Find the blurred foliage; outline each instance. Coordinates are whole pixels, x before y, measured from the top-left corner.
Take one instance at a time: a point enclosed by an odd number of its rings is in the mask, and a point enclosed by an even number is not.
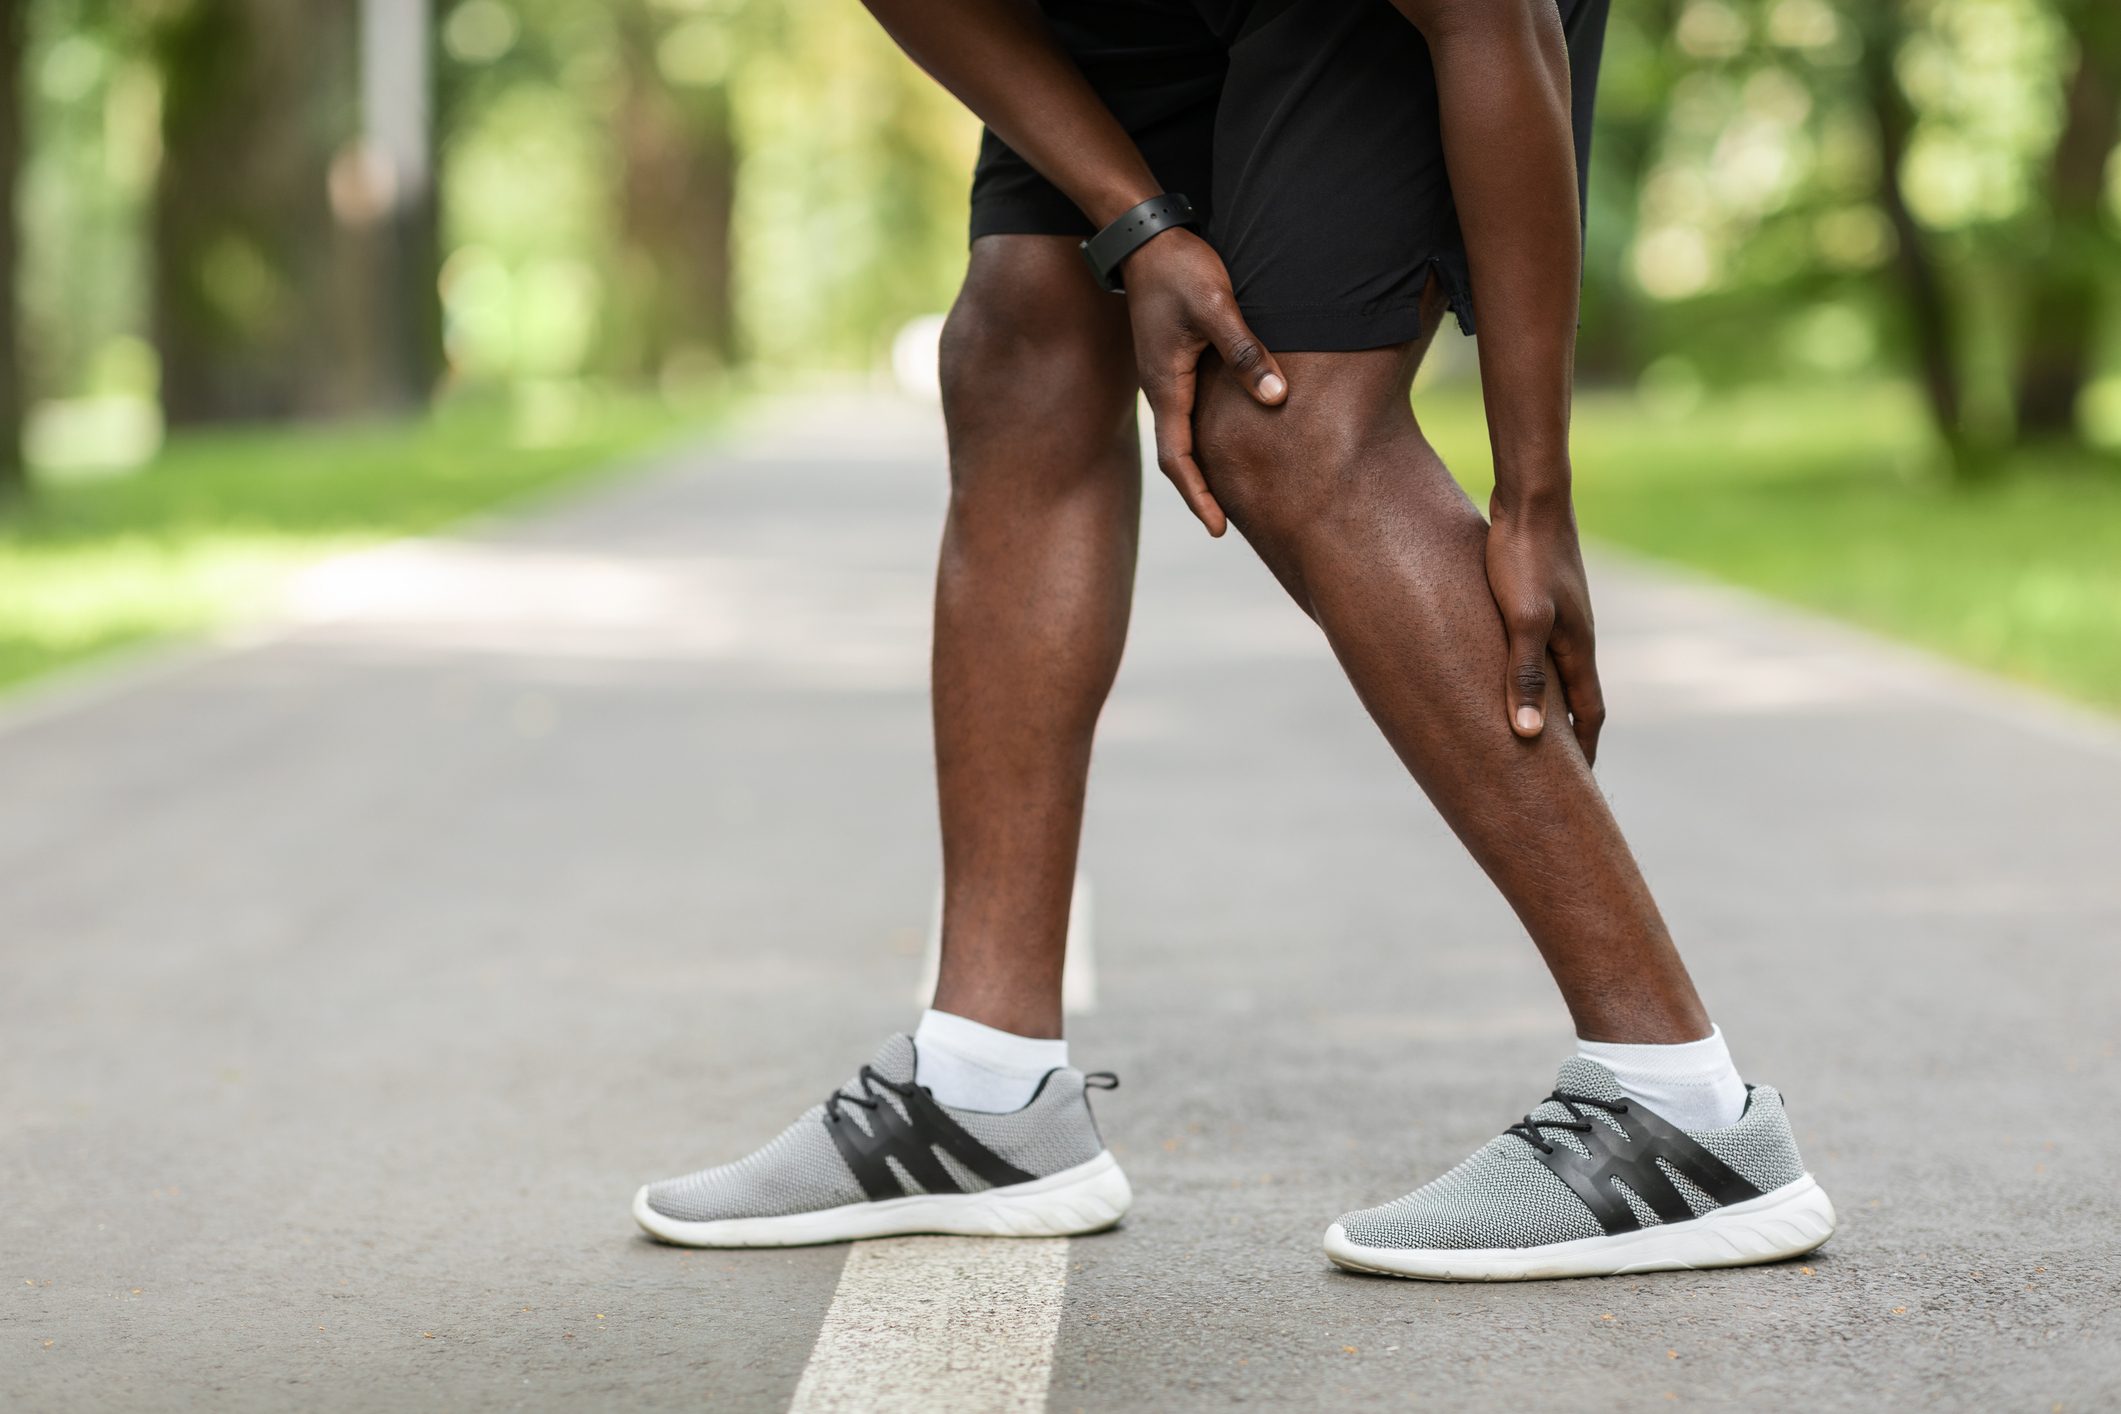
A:
[[[766,373],[873,366],[905,319],[946,305],[962,267],[965,191],[977,129],[956,105],[909,65],[849,0],[442,0],[436,18],[445,344],[453,382],[666,373],[682,385],[738,360]],[[90,0],[30,0],[31,42],[24,75],[31,111],[25,194],[24,324],[32,400],[152,395],[152,238],[168,65],[185,52],[152,42],[171,20],[221,0],[161,0],[135,7]],[[640,325],[654,317],[714,229],[698,229],[691,248],[658,250],[659,266],[640,270],[627,231],[629,102],[647,82],[681,115],[709,112],[730,132],[738,178],[726,223],[734,270],[729,348],[670,346],[655,368],[642,369]],[[269,267],[226,248],[199,275],[232,311],[259,314],[278,300]],[[646,72],[631,71],[629,43],[647,49]]]
[[[2115,366],[2110,310],[2121,278],[2121,171],[2110,162],[2121,95],[2121,30],[2101,0],[1687,0],[1616,8],[1594,177],[1587,343],[1604,373],[1639,372],[1661,393],[1746,382],[1813,382],[1914,373],[1947,383],[1938,427],[1956,452],[2006,443],[2014,433],[2028,360],[2082,355],[2081,382]],[[2046,296],[2086,315],[2082,331],[2036,318]],[[2073,207],[2069,180],[2090,154],[2089,199]],[[2060,420],[2076,412],[2074,386]]]
[[[159,156],[160,83],[138,32],[95,0],[43,0],[30,7],[30,46],[20,83],[29,106],[30,143],[22,176],[23,267],[17,274],[31,394],[48,397],[114,394],[152,396],[156,382],[146,344],[149,270],[147,208]]]
[[[723,104],[734,129],[739,174],[731,217],[735,357],[767,372],[872,366],[906,318],[945,306],[962,269],[965,196],[976,129],[959,107],[912,67],[850,0],[674,0],[653,6],[655,67],[673,91]],[[456,74],[445,162],[446,289],[453,363],[469,375],[556,374],[595,366],[624,336],[604,325],[617,295],[607,273],[619,267],[618,184],[624,174],[610,138],[625,93],[615,7],[568,0],[460,0],[443,19],[443,45]]]
[[[1810,382],[1917,374],[1936,340],[1903,264],[1913,243],[1932,266],[1966,424],[1992,443],[2010,437],[2017,375],[2041,290],[2068,270],[2073,305],[2092,305],[2093,375],[2111,375],[2121,182],[2104,133],[2092,221],[2069,224],[2055,194],[2075,75],[2107,76],[2094,101],[2114,108],[2121,42],[2109,0],[1647,0],[1616,7],[1604,68],[1592,188],[1584,347],[1586,381],[1648,383],[1667,397],[1751,381]],[[450,378],[458,382],[593,375],[700,381],[742,365],[776,378],[801,370],[874,368],[905,319],[945,307],[962,266],[965,192],[977,127],[847,0],[435,0],[442,268]],[[25,318],[37,398],[138,391],[149,308],[147,234],[170,55],[147,41],[175,15],[237,0],[32,0]],[[724,266],[725,296],[701,291],[694,326],[659,331],[678,295]],[[1883,162],[1881,125],[1901,105],[1908,121],[1899,163]],[[645,209],[694,171],[703,188]],[[1876,56],[1893,92],[1879,94],[1866,55]],[[215,277],[241,294],[238,261]]]

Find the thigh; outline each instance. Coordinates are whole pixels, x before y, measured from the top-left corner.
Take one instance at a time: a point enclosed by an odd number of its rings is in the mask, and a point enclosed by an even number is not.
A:
[[[1231,12],[1230,65],[1217,118],[1214,176],[1217,205],[1211,229],[1251,328],[1277,353],[1295,350],[1350,351],[1407,342],[1433,327],[1420,307],[1431,278],[1439,282],[1466,332],[1474,330],[1468,265],[1444,159],[1434,70],[1420,33],[1386,0],[1222,0]],[[1575,96],[1579,172],[1587,164],[1590,114],[1607,0],[1557,0],[1568,39]]]
[[[1164,190],[1186,194],[1201,213],[1212,212],[1212,150],[1216,112],[1227,64],[1226,48],[1191,0],[1042,0],[1041,8],[1055,36],[1139,148]],[[971,193],[971,231],[973,238],[997,234],[1090,235],[1093,228],[1071,201],[990,131],[984,132]]]

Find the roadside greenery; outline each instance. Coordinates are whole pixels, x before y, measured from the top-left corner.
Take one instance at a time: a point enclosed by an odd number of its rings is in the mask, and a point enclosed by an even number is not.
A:
[[[1678,408],[1628,395],[1591,392],[1579,398],[1575,438],[1579,511],[1587,535],[1888,633],[1974,665],[2111,709],[2121,709],[2121,481],[2104,461],[2079,453],[2024,453],[2013,474],[1976,487],[1952,486],[1937,475],[1917,393],[1904,387],[1741,392]],[[596,476],[714,421],[712,410],[674,411],[658,401],[607,397],[575,406],[573,419],[491,401],[448,403],[426,423],[180,434],[148,469],[128,476],[48,481],[20,517],[0,524],[0,687],[132,642],[209,630],[258,609],[293,571],[328,554],[430,530],[479,511]],[[1476,391],[1449,382],[1418,396],[1419,414],[1475,497],[1484,504],[1489,481],[1484,427]]]
[[[1639,398],[1593,392],[1579,397],[1573,437],[1579,519],[1587,535],[1831,614],[1995,672],[2110,709],[2121,709],[2121,485],[2110,460],[2078,450],[2017,452],[2008,474],[1973,486],[1950,484],[1938,473],[1918,395],[1911,389],[1859,385],[1852,388],[1767,388],[1715,398],[1688,409],[1660,408]],[[1481,505],[1491,483],[1477,393],[1448,386],[1416,398],[1424,424]]]
[[[160,0],[26,0],[0,6],[0,684],[124,642],[223,623],[318,553],[427,526],[601,466],[685,422],[649,397],[691,401],[907,362],[963,272],[968,177],[980,129],[846,0]],[[1589,189],[1577,448],[1582,519],[1592,533],[2111,707],[2121,700],[2121,6],[2110,0],[1652,0],[1614,8],[1602,65]],[[1468,469],[1483,447],[1463,352],[1421,404]],[[595,409],[564,438],[531,425],[573,405]]]
[[[0,519],[0,688],[130,643],[209,630],[261,609],[292,572],[330,554],[434,529],[464,516],[608,471],[710,422],[711,410],[676,411],[657,399],[573,394],[562,404],[447,402],[422,422],[297,426],[179,434],[149,466],[129,474],[45,480],[15,515]]]

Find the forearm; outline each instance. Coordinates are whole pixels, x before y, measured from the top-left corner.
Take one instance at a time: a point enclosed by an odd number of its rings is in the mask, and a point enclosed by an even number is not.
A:
[[[1094,225],[1103,226],[1161,190],[1136,146],[1050,34],[1036,8],[1025,0],[864,0],[867,7],[899,46],[1032,166],[1070,198]]]
[[[1445,162],[1469,255],[1472,291],[1479,318],[1479,363],[1496,469],[1497,508],[1514,511],[1566,506],[1569,492],[1568,423],[1581,274],[1581,230],[1566,45],[1553,0],[1394,0],[1423,31],[1437,74]]]

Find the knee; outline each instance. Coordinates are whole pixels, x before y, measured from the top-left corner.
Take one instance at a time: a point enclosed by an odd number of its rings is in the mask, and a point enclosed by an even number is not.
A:
[[[1219,374],[1203,378],[1195,419],[1195,453],[1212,493],[1234,524],[1250,538],[1285,541],[1306,533],[1344,504],[1345,491],[1363,458],[1351,431],[1357,422],[1329,396],[1293,394],[1285,405],[1268,408],[1257,403],[1229,377]]]
[[[945,318],[938,351],[941,394],[946,416],[953,425],[980,420],[1030,387],[1031,373],[1051,349],[1053,341],[1043,335],[1035,316],[968,284]]]
[[[1133,368],[1118,310],[1089,304],[1089,297],[1109,298],[1085,283],[1082,289],[1023,271],[1017,279],[976,266],[944,324],[939,351],[941,391],[955,483],[1020,474],[1033,467],[1050,482],[1089,472],[1121,451],[1132,461]]]

